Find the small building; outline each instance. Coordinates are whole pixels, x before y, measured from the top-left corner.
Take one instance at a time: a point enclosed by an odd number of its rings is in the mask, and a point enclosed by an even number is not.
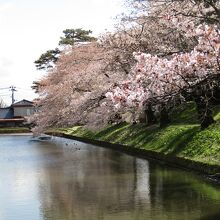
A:
[[[18,126],[22,126],[24,125],[25,117],[34,114],[35,110],[34,103],[30,101],[24,99],[22,100],[17,102],[13,104],[9,107],[4,108],[0,108],[0,127],[9,127]]]
[[[33,103],[33,102],[23,99],[24,100],[22,100],[11,105],[11,106],[13,109],[14,113],[13,117],[15,118],[29,116],[33,114],[34,114],[35,110]]]

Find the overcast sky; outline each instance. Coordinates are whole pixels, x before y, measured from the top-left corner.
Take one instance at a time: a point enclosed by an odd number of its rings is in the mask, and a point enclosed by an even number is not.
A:
[[[26,99],[31,100],[37,96],[31,91],[30,87],[33,81],[39,79],[42,75],[42,73],[36,70],[33,62],[43,53],[49,49],[54,49],[58,44],[58,42],[63,30],[69,28],[80,28],[92,30],[96,36],[107,29],[111,29],[115,21],[113,18],[122,12],[122,0],[0,0],[0,71],[0,100],[1,98],[9,105],[11,101],[10,91],[8,89],[2,90],[1,88],[6,88],[12,85],[17,87],[17,91],[14,98],[18,101],[22,99]]]

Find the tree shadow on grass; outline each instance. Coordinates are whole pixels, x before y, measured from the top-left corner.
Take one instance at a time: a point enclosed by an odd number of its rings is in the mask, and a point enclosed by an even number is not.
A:
[[[122,129],[124,129],[129,125],[125,123],[120,123],[122,124],[117,124],[112,126],[112,125],[109,127],[100,131],[101,132],[97,132],[94,137],[96,139],[100,139],[100,138],[102,139],[103,137],[115,134],[119,132],[121,132]]]
[[[192,141],[193,138],[200,129],[200,128],[196,126],[197,127],[193,127],[184,131],[172,138],[172,140],[167,144],[166,148],[165,148],[160,152],[164,153],[168,153],[169,155],[173,155],[173,156],[177,155],[185,149],[188,143]]]
[[[127,144],[131,142],[129,141],[132,141],[137,134],[138,136],[138,133],[142,133],[146,130],[146,126],[142,124],[139,124],[135,125],[131,125],[127,127],[126,128],[123,132],[122,130],[118,132],[116,138],[117,138],[117,142],[124,144]]]
[[[137,147],[137,148],[144,145],[146,142],[151,140],[152,138],[152,134],[158,129],[157,126],[149,127],[148,125],[148,127],[144,124],[139,124],[134,126],[134,125],[127,130],[127,135],[121,136],[122,137],[118,140],[122,143],[125,143],[132,146]]]
[[[111,126],[95,134],[94,138],[111,142],[133,146],[137,148],[143,148],[147,149],[152,150],[152,149],[159,152],[171,155],[176,155],[183,151],[186,147],[188,143],[193,140],[194,135],[200,130],[199,126],[190,127],[185,129],[174,135],[172,135],[172,131],[166,130],[165,128],[161,129],[156,125],[150,127],[143,124],[130,125],[126,123],[122,123],[117,125]],[[163,137],[163,135],[168,135],[167,137]]]

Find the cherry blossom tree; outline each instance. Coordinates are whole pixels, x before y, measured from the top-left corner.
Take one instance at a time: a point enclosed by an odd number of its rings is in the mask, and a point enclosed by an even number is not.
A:
[[[218,1],[207,0],[209,4],[205,5],[205,0],[197,1],[174,1],[168,0],[156,1],[138,1],[135,12],[130,16],[124,16],[115,33],[105,33],[97,42],[87,43],[77,43],[59,53],[59,58],[43,79],[36,83],[36,88],[40,96],[37,102],[40,111],[30,119],[36,124],[35,131],[40,132],[50,127],[59,126],[85,125],[95,127],[119,120],[141,121],[140,117],[143,113],[148,114],[149,123],[154,123],[155,119],[152,110],[160,112],[160,119],[161,123],[169,121],[167,110],[172,108],[178,103],[190,99],[196,102],[202,128],[206,127],[214,121],[211,115],[211,110],[210,106],[219,89],[219,49],[220,41],[219,36]]]
[[[202,128],[206,127],[214,121],[209,107],[215,89],[219,87],[220,71],[219,59],[220,33],[217,26],[210,26],[203,23],[197,26],[194,21],[180,17],[170,15],[165,18],[170,21],[172,25],[184,32],[186,36],[197,38],[198,43],[191,52],[174,54],[170,57],[160,57],[156,55],[141,53],[135,53],[134,55],[137,61],[137,64],[134,68],[129,80],[115,87],[113,91],[106,94],[115,104],[117,109],[126,105],[133,106],[139,112],[143,108],[143,104],[155,98],[158,103],[162,103],[165,105],[177,97],[183,97],[184,93],[190,94],[194,99],[196,101]]]
[[[182,15],[185,17],[189,17],[199,19],[201,23],[202,22],[213,24],[219,23],[220,19],[220,1],[218,0],[161,0],[127,0],[127,2],[129,6],[132,10],[131,9],[133,18],[134,17],[140,14],[148,14],[152,12],[153,11],[155,16],[165,12],[166,11],[174,13],[175,11],[176,15]]]
[[[187,8],[178,2],[168,1],[133,1],[132,7],[136,9],[130,14],[123,16],[119,24],[115,33],[108,33],[101,37],[101,45],[108,51],[112,51],[111,61],[109,59],[109,66],[111,70],[118,69],[124,70],[129,75],[133,75],[132,68],[135,64],[136,60],[132,52],[136,51],[144,53],[149,53],[152,55],[156,55],[159,57],[169,57],[175,54],[183,53],[192,51],[198,42],[195,36],[186,35],[184,30],[178,28],[168,19],[171,13],[176,15],[177,11],[186,10]],[[148,114],[148,123],[154,123],[155,119],[152,113],[151,104],[145,101],[145,105],[142,109],[141,115]],[[151,98],[151,102],[157,103],[157,110],[159,110],[159,102]],[[187,5],[189,6],[188,1],[184,1]],[[185,18],[182,14],[182,19],[185,20]],[[165,110],[163,107],[161,111]]]
[[[108,123],[108,121],[112,119],[116,113],[112,102],[106,98],[105,94],[115,83],[124,79],[124,73],[115,71],[116,72],[107,71],[106,68],[108,58],[111,54],[106,53],[100,45],[94,42],[94,43],[79,44],[62,52],[58,61],[53,69],[49,71],[47,75],[38,83],[38,92],[40,96],[37,102],[37,106],[39,106],[39,112],[33,116],[30,120],[36,124],[34,131],[41,132],[50,127],[58,126],[85,125],[92,127],[96,127]]]

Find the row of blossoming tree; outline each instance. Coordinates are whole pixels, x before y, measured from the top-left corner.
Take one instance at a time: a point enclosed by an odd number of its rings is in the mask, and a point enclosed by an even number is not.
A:
[[[109,122],[128,120],[135,122],[141,121],[141,116],[150,123],[155,123],[155,112],[159,115],[161,126],[169,122],[169,111],[182,102],[191,100],[195,102],[197,106],[198,116],[203,129],[214,122],[212,115],[212,105],[218,101],[220,80],[220,4],[218,0],[184,1],[154,1],[132,1],[132,7],[135,13],[124,15],[115,33],[106,33],[95,42],[85,43],[78,43],[62,49],[56,62],[48,72],[47,76],[36,84],[40,96],[38,103],[40,110],[32,119],[37,124],[36,129],[40,131],[51,126],[67,126],[81,124],[96,126],[104,125]]]

